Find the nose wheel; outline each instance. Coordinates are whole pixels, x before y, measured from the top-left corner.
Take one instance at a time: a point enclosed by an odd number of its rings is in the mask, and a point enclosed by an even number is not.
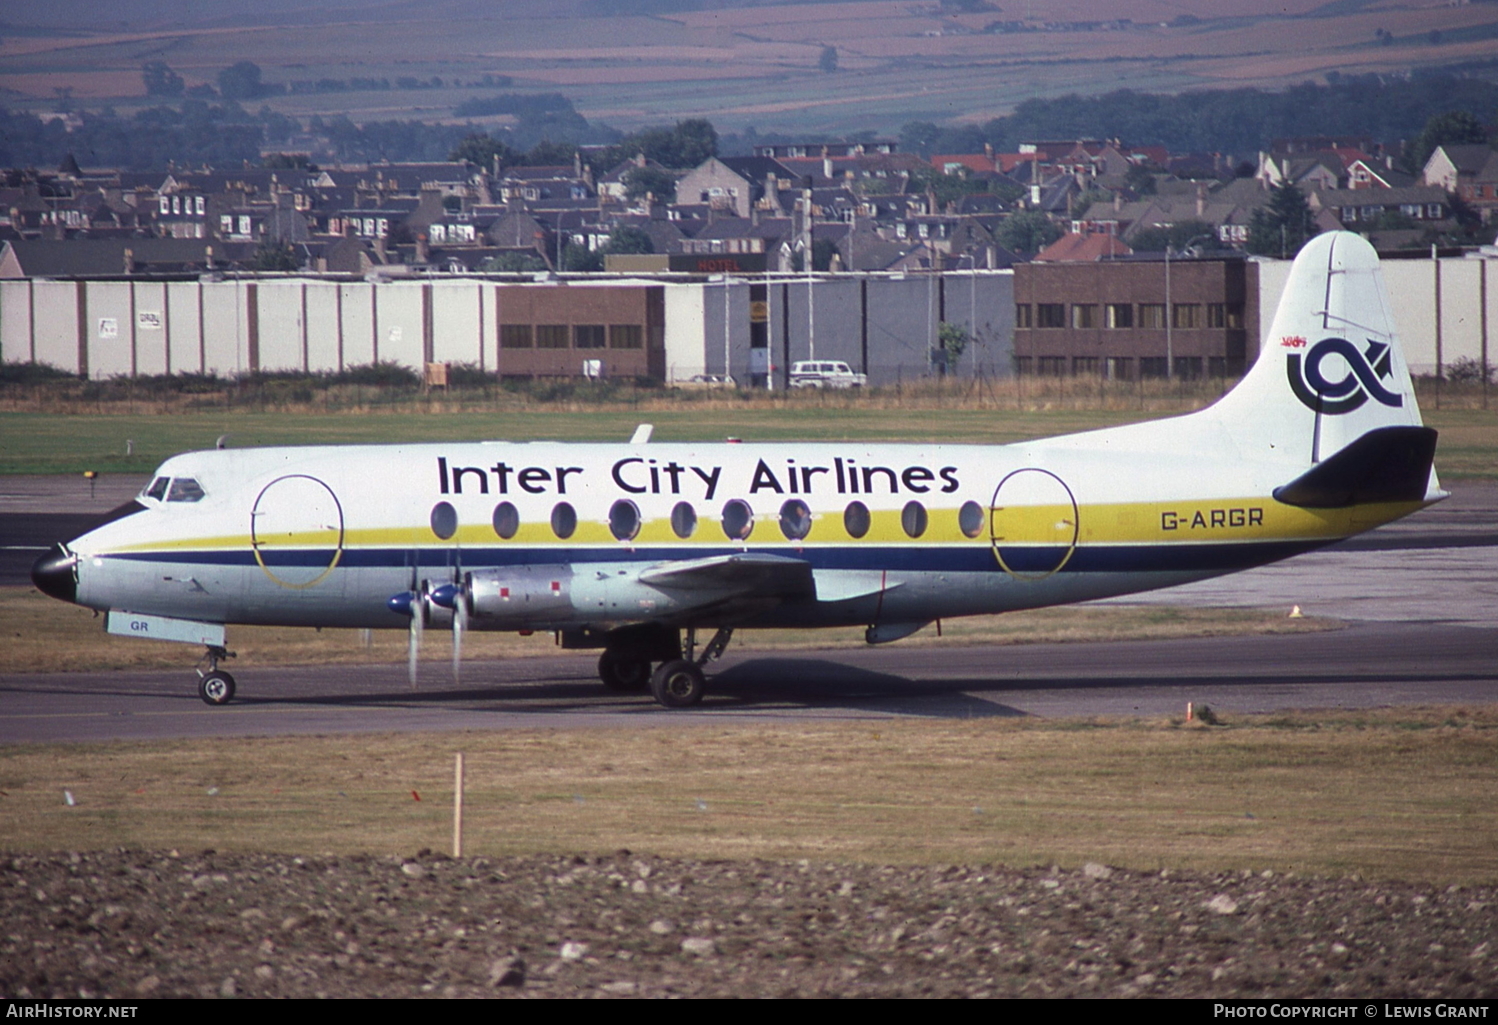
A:
[[[219,660],[235,657],[233,653],[221,647],[209,647],[197,670],[199,676],[198,691],[200,699],[212,706],[220,706],[228,703],[234,698],[236,687],[234,677],[229,673],[218,668]],[[206,672],[203,667],[206,662],[207,668]]]

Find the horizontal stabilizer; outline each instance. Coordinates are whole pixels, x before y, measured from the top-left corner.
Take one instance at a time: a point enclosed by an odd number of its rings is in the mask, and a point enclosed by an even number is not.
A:
[[[1339,508],[1379,502],[1417,501],[1426,498],[1438,432],[1432,428],[1416,426],[1392,426],[1372,430],[1290,482],[1274,490],[1273,497],[1283,503],[1305,508]]]
[[[742,595],[751,594],[764,597],[784,597],[809,596],[815,593],[810,563],[804,560],[760,553],[743,553],[692,560],[680,560],[663,563],[645,570],[639,576],[640,581],[659,588],[722,591]]]

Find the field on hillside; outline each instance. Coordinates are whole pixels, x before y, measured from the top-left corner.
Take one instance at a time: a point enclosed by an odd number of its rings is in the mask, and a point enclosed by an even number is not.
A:
[[[1291,3],[1198,2],[1190,16],[1168,2],[1044,0],[963,12],[955,6],[887,0],[847,3],[790,3],[681,12],[682,4],[641,2],[621,8],[579,0],[560,4],[523,0],[493,6],[460,2],[351,4],[305,11],[231,11],[206,3],[166,17],[166,5],[130,4],[119,19],[101,21],[76,0],[16,14],[24,23],[0,41],[0,89],[8,104],[50,109],[62,89],[84,103],[106,101],[125,107],[145,100],[139,69],[148,60],[166,60],[191,86],[214,82],[218,72],[241,59],[255,61],[271,83],[364,77],[443,78],[442,88],[284,95],[267,101],[285,114],[347,113],[356,120],[395,118],[448,119],[457,102],[493,91],[476,88],[483,74],[509,75],[519,89],[560,89],[591,119],[626,129],[699,115],[712,119],[720,130],[848,131],[863,127],[888,132],[910,119],[987,119],[1028,98],[1124,88],[1165,91],[1220,86],[1280,87],[1335,72],[1400,71],[1489,57],[1498,28],[1498,9],[1489,4]],[[837,49],[837,73],[818,69],[826,45]],[[1002,22],[1012,31],[986,31]]]

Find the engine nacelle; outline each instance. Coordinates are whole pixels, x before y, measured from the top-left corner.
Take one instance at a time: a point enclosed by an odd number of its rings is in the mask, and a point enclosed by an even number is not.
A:
[[[597,623],[648,618],[669,614],[682,606],[681,601],[670,593],[639,581],[639,564],[597,564],[580,573],[567,564],[507,567],[472,571],[463,577],[473,627],[488,630],[525,629],[549,629],[577,623]]]

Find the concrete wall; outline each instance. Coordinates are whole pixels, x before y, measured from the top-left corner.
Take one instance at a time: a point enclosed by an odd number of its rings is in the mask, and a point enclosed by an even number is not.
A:
[[[497,368],[499,304],[499,282],[468,278],[373,283],[297,277],[209,281],[84,281],[25,279],[0,281],[0,361],[37,361],[95,378],[132,374],[209,373],[230,376],[256,368],[319,371],[392,360],[417,368],[425,357]],[[749,382],[750,286],[765,286],[768,310],[767,335],[778,388],[790,363],[807,358],[843,359],[881,385],[931,375],[930,350],[944,305],[946,321],[971,327],[975,339],[955,370],[962,375],[1004,376],[1012,372],[1014,277],[1009,271],[958,271],[942,274],[778,276],[664,283],[666,380],[685,381],[698,374],[728,374]],[[1385,259],[1383,267],[1398,328],[1413,372],[1426,375],[1461,358],[1482,361],[1486,330],[1488,363],[1498,363],[1492,339],[1498,328],[1498,258]],[[1288,272],[1288,261],[1258,260],[1260,342],[1266,339]],[[587,282],[588,288],[638,287],[643,280]],[[728,302],[727,359],[724,363],[724,296]]]
[[[1498,362],[1498,347],[1494,343],[1498,320],[1498,258],[1472,256],[1439,259],[1384,259],[1382,267],[1397,329],[1406,359],[1414,375],[1430,375],[1462,358],[1482,363],[1485,354],[1489,367]],[[1261,343],[1266,342],[1289,272],[1291,261],[1260,260]]]

